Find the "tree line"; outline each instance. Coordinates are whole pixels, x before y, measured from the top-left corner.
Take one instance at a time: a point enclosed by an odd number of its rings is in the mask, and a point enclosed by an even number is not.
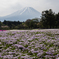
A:
[[[59,13],[55,14],[56,13],[51,10],[53,9],[48,9],[50,10],[43,11],[42,14],[41,21],[40,21],[42,24],[42,28],[59,28]]]
[[[37,18],[33,19],[28,19],[24,22],[16,21],[8,21],[4,20],[2,23],[0,20],[0,29],[32,29],[45,28],[43,29],[48,28],[48,29],[55,28],[59,28],[59,11],[56,15],[55,12],[51,11],[53,10],[51,9],[43,11],[42,10],[42,14],[40,20],[40,22]]]

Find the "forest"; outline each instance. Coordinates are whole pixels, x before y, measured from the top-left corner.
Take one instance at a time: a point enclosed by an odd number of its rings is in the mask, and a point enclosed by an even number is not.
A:
[[[49,9],[49,10],[42,11],[41,15],[42,13],[40,20],[40,21],[37,19],[27,19],[27,20],[23,22],[17,21],[10,21],[4,20],[2,23],[0,20],[0,30],[5,29],[3,30],[16,29],[52,29],[53,28],[54,29],[59,28],[59,11],[56,15],[56,13],[51,10],[53,9]]]

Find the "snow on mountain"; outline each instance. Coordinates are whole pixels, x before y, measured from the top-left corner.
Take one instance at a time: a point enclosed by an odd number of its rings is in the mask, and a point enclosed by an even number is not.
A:
[[[15,21],[19,21],[17,20],[22,21],[26,21],[28,19],[36,18],[40,18],[41,15],[42,14],[33,8],[31,7],[26,7],[24,8],[23,8],[9,15],[5,16],[1,18],[0,19],[1,20],[6,20]]]

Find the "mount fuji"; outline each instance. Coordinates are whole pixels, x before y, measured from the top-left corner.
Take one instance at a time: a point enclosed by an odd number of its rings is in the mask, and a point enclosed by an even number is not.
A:
[[[11,21],[26,21],[28,19],[36,18],[40,18],[41,15],[42,14],[33,8],[31,7],[26,7],[24,8],[23,8],[9,15],[2,17],[0,17],[0,21],[6,20]]]

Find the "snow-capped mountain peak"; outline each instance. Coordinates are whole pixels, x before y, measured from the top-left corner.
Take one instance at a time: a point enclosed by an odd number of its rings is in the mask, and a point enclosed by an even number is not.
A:
[[[31,7],[26,7],[24,8],[23,8],[9,15],[2,17],[3,21],[5,18],[5,20],[9,20],[18,21],[19,20],[20,21],[24,21],[28,19],[36,18],[40,18],[41,15],[42,14],[33,8]],[[1,20],[1,19],[0,18],[0,20]]]

